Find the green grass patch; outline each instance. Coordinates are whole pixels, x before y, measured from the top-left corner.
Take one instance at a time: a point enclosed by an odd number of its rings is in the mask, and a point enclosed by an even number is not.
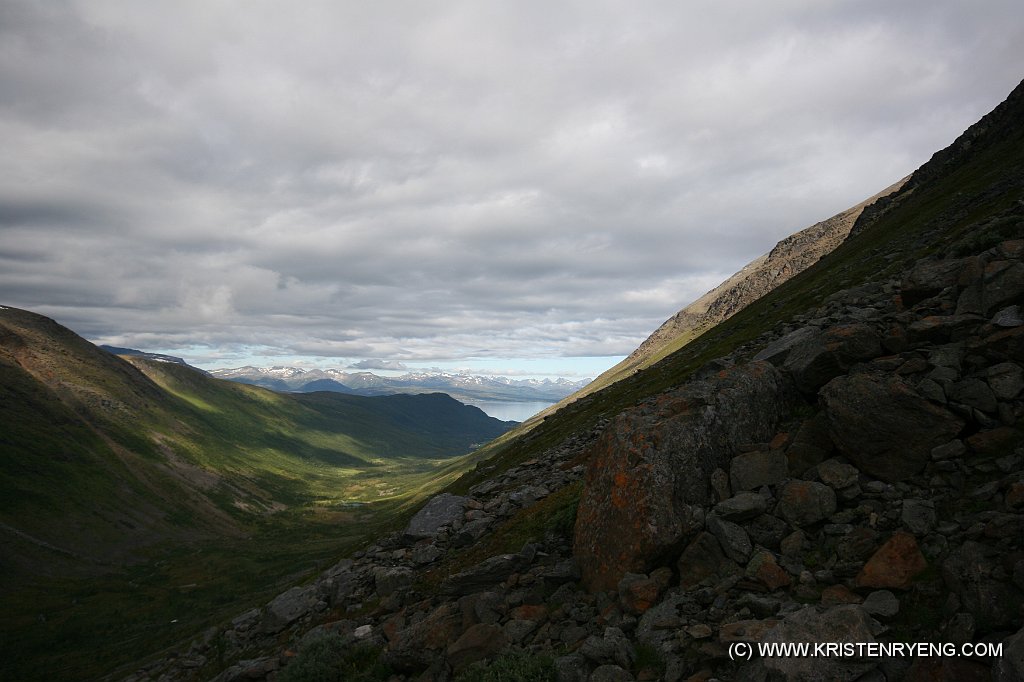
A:
[[[381,649],[366,645],[348,646],[337,634],[317,638],[303,647],[298,654],[281,672],[277,678],[281,682],[370,682],[388,679],[393,672],[381,659]]]
[[[493,661],[474,664],[454,678],[456,682],[555,682],[557,676],[553,659],[547,655],[522,652],[511,652],[503,655]]]

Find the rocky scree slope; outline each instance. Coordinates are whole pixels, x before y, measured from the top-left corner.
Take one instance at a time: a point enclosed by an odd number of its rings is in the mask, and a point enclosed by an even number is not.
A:
[[[730,317],[742,308],[806,269],[836,248],[847,236],[864,209],[881,198],[897,192],[909,178],[903,178],[870,198],[825,220],[797,232],[780,241],[767,253],[754,260],[724,282],[675,314],[664,323],[625,360],[631,367],[663,357],[683,343]]]
[[[808,268],[832,251],[845,239],[866,207],[900,190],[909,178],[909,175],[862,202],[831,217],[799,231],[778,242],[770,252],[755,259],[722,283],[682,309],[667,320],[625,359],[545,413],[550,413],[561,405],[592,393],[642,368],[647,367],[670,354]]]
[[[406,528],[218,630],[211,630],[178,657],[161,662],[129,679],[188,679],[220,652],[223,660],[262,650],[264,655],[237,663],[217,676],[217,680],[274,679],[320,639],[375,646],[392,679],[451,679],[480,661],[513,654],[551,657],[550,672],[559,680],[658,679],[878,679],[1021,679],[1024,667],[1024,242],[1016,239],[969,257],[921,260],[902,277],[840,291],[819,307],[707,366],[685,385],[651,398],[597,428],[470,490],[468,495],[434,497]],[[1002,642],[1002,659],[767,659],[735,664],[725,653],[736,641]],[[469,563],[466,557],[530,514],[542,519],[533,543]],[[573,531],[556,516],[574,505],[584,479]]]

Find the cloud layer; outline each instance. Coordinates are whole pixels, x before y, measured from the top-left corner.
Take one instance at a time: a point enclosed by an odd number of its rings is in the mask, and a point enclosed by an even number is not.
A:
[[[650,3],[324,2],[38,2],[13,0],[0,6],[0,302],[46,313],[90,338],[118,345],[226,359],[252,352],[366,364],[457,362],[467,358],[521,358],[625,355],[670,315],[790,233],[849,207],[914,169],[1002,99],[1024,75],[1024,21],[1017,2],[654,2]]]

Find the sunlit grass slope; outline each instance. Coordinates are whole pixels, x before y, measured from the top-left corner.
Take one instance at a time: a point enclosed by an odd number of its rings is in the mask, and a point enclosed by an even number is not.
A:
[[[466,470],[462,455],[506,430],[507,425],[444,395],[362,397],[333,394],[288,395],[212,378],[190,367],[107,354],[48,318],[5,307],[0,310],[0,534],[5,544],[0,556],[0,636],[11,648],[0,667],[3,678],[31,673],[49,679],[89,679],[150,653],[267,597],[399,521],[419,499]]]

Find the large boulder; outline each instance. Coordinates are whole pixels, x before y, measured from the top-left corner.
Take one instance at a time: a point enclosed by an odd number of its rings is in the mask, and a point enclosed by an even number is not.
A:
[[[829,432],[837,448],[863,472],[887,482],[900,481],[920,472],[929,460],[932,449],[946,443],[960,433],[965,423],[952,412],[927,400],[898,376],[874,373],[858,373],[835,378],[822,388],[820,396],[829,424]]]
[[[780,623],[766,633],[762,639],[763,643],[809,643],[812,647],[817,643],[872,643],[876,641],[874,636],[877,625],[860,605],[841,605],[822,612],[816,607],[808,607],[790,614]],[[764,657],[763,666],[774,676],[770,679],[782,679],[788,682],[824,681],[835,682],[856,680],[876,666],[877,661],[869,658],[830,656],[813,657],[787,656]]]
[[[462,518],[464,513],[465,505],[468,498],[447,493],[443,493],[430,499],[413,517],[405,530],[405,536],[410,539],[415,540],[435,537],[442,527]]]
[[[875,358],[882,354],[881,339],[871,326],[863,323],[851,323],[832,326],[819,334],[802,339],[800,343],[795,344],[786,357],[782,367],[792,374],[796,386],[804,392],[813,394],[823,385],[843,372],[856,362]]]
[[[592,590],[612,590],[627,572],[646,573],[655,562],[679,551],[689,536],[704,525],[703,507],[712,503],[710,476],[716,468],[725,468],[742,443],[769,441],[781,416],[787,413],[790,401],[782,374],[769,363],[755,362],[723,370],[708,378],[691,382],[618,416],[592,448],[577,517],[574,549],[586,586]]]
[[[262,631],[268,634],[274,634],[281,631],[300,618],[312,612],[317,606],[319,599],[316,585],[293,587],[273,599],[267,606],[263,614]]]

